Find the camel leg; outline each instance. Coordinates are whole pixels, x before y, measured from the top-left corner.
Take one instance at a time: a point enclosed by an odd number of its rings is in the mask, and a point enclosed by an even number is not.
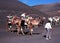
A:
[[[22,28],[21,27],[21,31],[23,35],[25,35]]]
[[[32,35],[33,29],[31,27],[30,31],[30,35]]]
[[[20,28],[18,27],[17,27],[17,34],[18,36],[20,32]]]

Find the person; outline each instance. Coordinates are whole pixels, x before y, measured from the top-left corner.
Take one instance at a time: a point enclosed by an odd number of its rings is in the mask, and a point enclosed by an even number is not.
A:
[[[28,28],[27,27],[27,23],[29,15],[27,14],[29,13],[24,12],[26,13],[22,13],[21,16],[22,21],[25,21],[23,23],[24,27]]]
[[[48,19],[52,24],[53,19],[54,18],[50,17]]]
[[[11,24],[12,20],[13,16],[12,16],[9,14],[10,15],[6,16],[8,19],[8,26],[9,32],[12,28],[12,22]]]
[[[46,40],[52,39],[51,38],[51,32],[52,26],[50,21],[49,21],[45,24],[46,34]]]
[[[27,17],[26,16],[26,13],[22,13],[21,16],[23,18]]]
[[[13,16],[9,15],[5,17],[9,18],[8,19],[10,22],[12,20]]]

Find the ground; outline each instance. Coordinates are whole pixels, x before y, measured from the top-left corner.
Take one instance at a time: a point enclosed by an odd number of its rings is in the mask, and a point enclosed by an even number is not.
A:
[[[16,33],[16,32],[11,33],[13,32],[8,32],[4,29],[0,29],[0,43],[60,43],[60,25],[56,26],[53,26],[53,28],[52,32],[53,30],[52,35],[52,39],[50,40],[46,40],[43,36],[42,34],[44,30],[44,27],[41,27],[41,26],[37,28],[35,26],[34,31],[32,36],[30,35],[24,35],[24,37],[21,33],[18,37]]]

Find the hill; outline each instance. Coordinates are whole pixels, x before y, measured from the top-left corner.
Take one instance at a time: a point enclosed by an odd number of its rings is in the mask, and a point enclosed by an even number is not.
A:
[[[47,16],[47,15],[34,8],[27,5],[17,0],[0,0],[0,28],[3,27],[3,29],[6,24],[7,20],[6,16],[10,14],[14,14],[12,15],[17,14],[19,17],[21,13],[25,12],[31,15],[32,16],[38,16],[36,17],[41,16]]]
[[[53,3],[55,4],[51,4],[41,5],[33,6],[33,8],[34,8],[50,16],[60,16],[60,3]]]

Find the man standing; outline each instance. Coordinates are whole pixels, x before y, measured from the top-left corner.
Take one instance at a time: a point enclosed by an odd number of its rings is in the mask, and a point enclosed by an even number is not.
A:
[[[46,34],[46,40],[52,39],[51,38],[51,28],[52,30],[51,22],[49,21],[45,24]]]
[[[12,28],[12,22],[13,16],[9,15],[5,17],[9,18],[8,19],[8,30],[10,31]]]

